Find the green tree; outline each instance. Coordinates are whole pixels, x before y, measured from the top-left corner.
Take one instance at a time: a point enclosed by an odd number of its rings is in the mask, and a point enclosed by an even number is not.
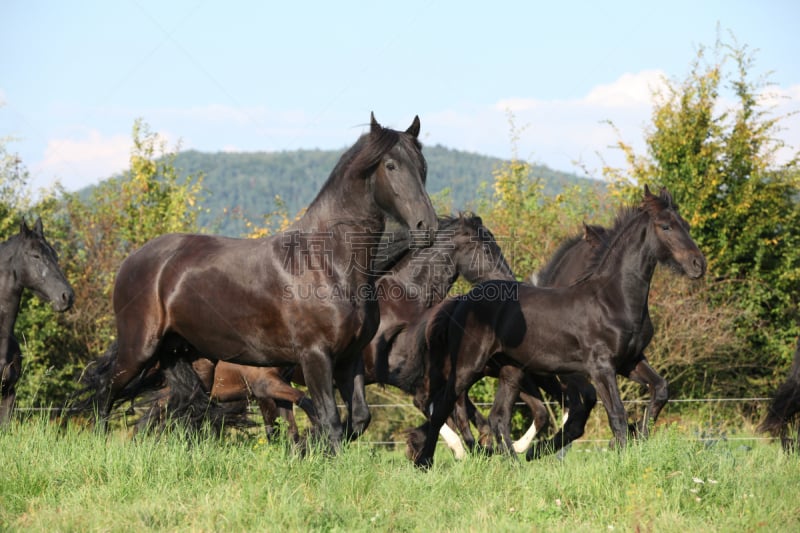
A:
[[[776,375],[784,374],[789,359],[798,329],[798,292],[800,277],[800,211],[797,204],[799,179],[797,156],[781,163],[776,156],[783,146],[776,136],[782,116],[775,116],[763,96],[770,86],[766,77],[753,80],[754,53],[736,44],[717,43],[709,62],[707,49],[701,47],[686,79],[679,83],[666,80],[666,88],[657,94],[650,128],[646,134],[647,155],[639,155],[624,141],[618,144],[627,156],[628,169],[607,169],[607,175],[622,198],[640,194],[641,184],[664,185],[672,192],[691,228],[691,234],[708,258],[707,295],[710,303],[732,322],[728,330],[739,339],[720,339],[714,355],[725,362],[717,367],[713,386],[718,393],[741,393],[754,385],[763,386]],[[699,367],[687,386],[708,382],[707,369]],[[726,347],[736,346],[745,351],[732,353]],[[727,307],[734,306],[736,312],[730,313]]]
[[[6,238],[12,234],[19,225],[19,218],[29,200],[26,193],[27,189],[28,172],[18,157],[8,152],[7,145],[13,139],[7,138],[0,138],[0,234]]]
[[[87,363],[103,352],[114,338],[113,317],[111,305],[114,277],[121,262],[133,251],[149,240],[164,233],[195,230],[201,190],[201,179],[190,176],[181,179],[173,164],[177,152],[168,150],[165,143],[141,121],[134,122],[130,168],[120,177],[104,181],[86,194],[61,194],[41,202],[38,208],[49,215],[50,223],[45,225],[46,235],[60,243],[60,263],[75,291],[76,305],[62,320],[54,321],[48,307],[34,299],[26,300],[26,310],[18,322],[19,328],[36,334],[27,342],[30,352],[37,355],[27,360],[19,395],[21,404],[58,405],[74,390],[76,377]]]

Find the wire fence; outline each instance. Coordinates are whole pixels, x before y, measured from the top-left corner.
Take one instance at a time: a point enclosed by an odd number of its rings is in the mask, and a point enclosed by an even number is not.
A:
[[[717,421],[704,428],[698,428],[693,436],[686,435],[685,440],[709,443],[722,441],[741,442],[769,441],[774,439],[768,435],[746,434],[735,434],[729,435],[727,430],[721,428]],[[661,416],[662,421],[668,407],[672,405],[749,404],[765,404],[772,399],[767,397],[743,397],[733,398],[670,399]],[[387,412],[393,410],[400,410],[422,419],[422,414],[411,402],[377,402],[369,404],[374,416],[372,420],[391,419]],[[585,436],[572,443],[584,451],[607,450],[610,437],[609,431],[609,437],[601,438]],[[373,440],[369,438],[369,429],[360,442],[370,445],[390,447],[406,446],[404,440]],[[63,409],[51,407],[18,407],[14,410],[21,414],[26,413],[69,412],[69,408]],[[605,411],[602,407],[602,403],[599,399],[591,415],[595,420],[597,425],[602,426],[605,416]],[[625,406],[646,405],[650,401],[643,399],[623,400]],[[481,402],[474,404],[485,412],[491,408],[492,403]],[[255,418],[261,417],[258,408],[250,404],[250,414]],[[552,409],[560,407],[557,401],[543,402]],[[148,407],[143,406],[133,408],[138,413],[144,412]],[[517,402],[516,406],[526,409],[525,403]],[[300,418],[304,415],[300,410],[296,410]],[[342,411],[346,407],[340,403],[339,407]]]

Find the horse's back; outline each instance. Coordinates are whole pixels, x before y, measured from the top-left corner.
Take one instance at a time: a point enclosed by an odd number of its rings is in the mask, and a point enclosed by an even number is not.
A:
[[[179,279],[208,268],[225,269],[227,263],[234,261],[243,262],[234,258],[247,257],[256,248],[252,240],[197,234],[173,233],[156,237],[128,256],[121,265],[115,282],[114,295],[115,313],[133,301],[142,297],[158,298],[172,291],[177,285]]]

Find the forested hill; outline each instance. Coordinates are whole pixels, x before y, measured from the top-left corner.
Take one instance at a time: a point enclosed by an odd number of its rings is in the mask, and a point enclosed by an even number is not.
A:
[[[275,196],[280,196],[290,217],[311,202],[343,152],[343,150],[305,150],[274,152],[229,153],[179,152],[174,165],[182,175],[204,175],[203,187],[207,190],[204,204],[208,210],[199,220],[200,226],[214,233],[237,236],[245,233],[245,219],[261,226],[265,214],[276,211]],[[440,146],[425,146],[424,152],[428,165],[428,190],[432,195],[448,188],[453,210],[469,208],[478,197],[481,183],[492,183],[493,172],[504,163],[501,159],[450,149]],[[565,185],[580,184],[597,184],[598,182],[537,165],[532,172],[534,177],[543,180],[547,193],[558,193]]]

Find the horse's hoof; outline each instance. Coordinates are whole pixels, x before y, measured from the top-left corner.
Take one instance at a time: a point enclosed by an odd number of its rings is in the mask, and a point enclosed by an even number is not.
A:
[[[433,457],[423,457],[425,458],[418,457],[414,464],[419,469],[423,471],[429,471],[433,464]]]

